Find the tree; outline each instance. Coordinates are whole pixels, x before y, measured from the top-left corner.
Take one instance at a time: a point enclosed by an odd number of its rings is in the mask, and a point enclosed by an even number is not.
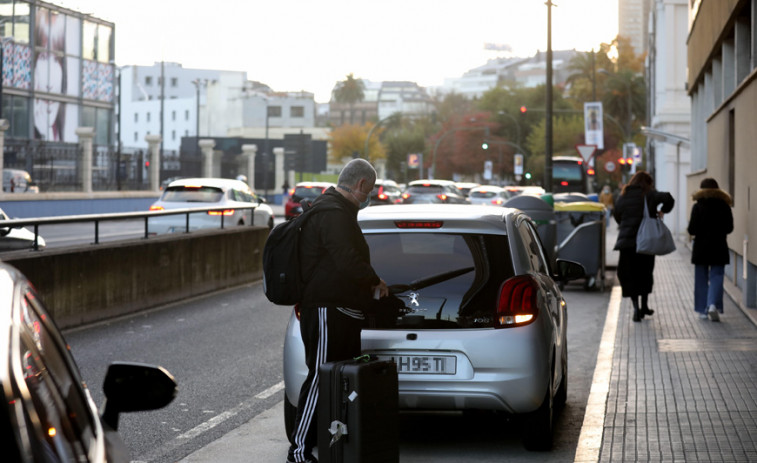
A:
[[[334,98],[337,103],[344,104],[348,104],[350,109],[350,124],[354,124],[354,107],[356,103],[364,100],[364,95],[365,85],[361,78],[356,79],[352,73],[347,75],[345,80],[338,83],[336,88],[334,91]]]
[[[362,126],[356,125],[345,125],[332,129],[329,136],[329,141],[330,147],[329,154],[331,162],[339,164],[346,158],[350,158],[360,156],[363,152],[365,148],[365,143],[368,133],[374,124],[368,123]],[[372,162],[378,159],[383,159],[387,156],[385,149],[378,139],[380,134],[384,129],[380,127],[373,131],[369,144],[370,161]]]
[[[555,118],[553,132],[553,155],[558,156],[563,155],[578,156],[574,145],[582,144],[584,140],[583,121],[583,116],[579,115],[574,116],[560,117]],[[532,173],[533,178],[539,179],[543,178],[545,157],[545,135],[546,131],[544,119],[542,122],[532,130],[526,142],[530,155],[525,161],[525,169]]]

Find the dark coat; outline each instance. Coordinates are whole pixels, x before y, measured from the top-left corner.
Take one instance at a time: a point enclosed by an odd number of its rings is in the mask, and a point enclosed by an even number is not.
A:
[[[619,196],[612,214],[619,225],[617,240],[614,247],[615,250],[628,249],[636,249],[636,236],[642,219],[644,208],[643,200],[644,194],[640,186],[636,185],[630,185],[625,188],[624,193]],[[658,211],[658,207],[662,205],[660,210],[665,213],[669,212],[673,209],[675,201],[670,193],[651,190],[646,194],[648,209],[650,217],[654,217]]]
[[[694,236],[694,242],[691,262],[695,264],[710,265],[726,265],[730,262],[727,241],[727,235],[732,232],[734,227],[731,207],[732,201],[729,193],[717,188],[705,188],[696,192],[692,197],[696,202],[692,208],[689,224],[687,230],[690,235]]]
[[[350,202],[331,186],[313,202],[313,206],[322,203],[329,204],[329,209],[316,212],[304,225],[300,245],[302,273],[305,284],[301,306],[306,307],[339,307],[363,310],[372,300],[371,287],[379,284],[380,280],[370,263],[370,250],[357,221],[358,207]]]

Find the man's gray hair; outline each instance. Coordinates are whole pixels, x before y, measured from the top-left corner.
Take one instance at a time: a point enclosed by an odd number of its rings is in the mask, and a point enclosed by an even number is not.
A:
[[[348,162],[342,170],[338,179],[338,185],[349,187],[352,187],[356,185],[360,179],[367,179],[369,183],[375,182],[377,175],[375,170],[369,162],[363,159],[358,158]]]

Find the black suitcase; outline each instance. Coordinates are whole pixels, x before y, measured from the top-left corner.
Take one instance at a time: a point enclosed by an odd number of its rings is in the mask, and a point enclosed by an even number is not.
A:
[[[319,373],[318,428],[318,457],[320,463],[399,463],[398,422],[398,384],[396,364],[391,361],[382,361],[366,355],[355,359],[326,363],[320,366]]]

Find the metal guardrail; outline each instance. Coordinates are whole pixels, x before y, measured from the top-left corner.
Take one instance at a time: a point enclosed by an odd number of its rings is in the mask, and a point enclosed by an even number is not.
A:
[[[44,225],[93,222],[95,226],[94,235],[94,244],[99,244],[99,222],[135,219],[144,219],[144,239],[149,238],[149,219],[155,217],[177,215],[185,215],[185,233],[189,233],[190,215],[194,213],[205,213],[213,211],[222,211],[231,209],[240,210],[251,210],[251,221],[250,226],[254,226],[254,211],[258,206],[247,206],[241,207],[185,208],[160,211],[96,214],[20,219],[0,220],[0,229],[7,228],[17,228],[29,226],[34,228],[34,239],[33,250],[38,251],[39,226]],[[224,215],[220,213],[220,229],[224,229]]]

